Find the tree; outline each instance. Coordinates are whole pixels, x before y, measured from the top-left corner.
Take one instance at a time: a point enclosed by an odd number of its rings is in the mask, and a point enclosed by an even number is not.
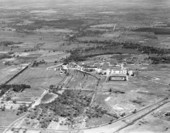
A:
[[[110,95],[112,93],[112,89],[110,87],[109,91]]]
[[[11,97],[9,95],[6,99],[6,101],[10,101],[11,99]]]
[[[15,104],[16,104],[16,100],[11,101]]]
[[[3,111],[5,111],[6,110],[5,105],[0,109]]]

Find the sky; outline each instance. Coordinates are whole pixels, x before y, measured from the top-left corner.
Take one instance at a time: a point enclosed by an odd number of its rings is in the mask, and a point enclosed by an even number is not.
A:
[[[170,0],[0,0],[0,6],[3,7],[13,7],[32,6],[42,6],[46,7],[50,6],[61,5],[65,4],[70,5],[89,5],[93,6],[98,5],[102,5],[107,4],[115,6],[126,6],[124,7],[131,6],[146,6],[150,7],[155,6],[161,6],[170,7]]]

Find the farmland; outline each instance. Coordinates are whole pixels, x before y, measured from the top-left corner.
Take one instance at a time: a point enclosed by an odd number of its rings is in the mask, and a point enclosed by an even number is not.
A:
[[[170,76],[170,8],[170,4],[169,0],[158,1],[148,0],[122,0],[118,1],[104,0],[82,0],[81,2],[77,0],[45,0],[47,1],[30,0],[26,2],[21,0],[0,0],[0,95],[0,133],[6,133],[23,132],[27,133],[40,132],[46,133],[63,132],[102,133],[114,133],[118,132],[123,133],[145,132],[154,133],[170,133],[169,120]]]

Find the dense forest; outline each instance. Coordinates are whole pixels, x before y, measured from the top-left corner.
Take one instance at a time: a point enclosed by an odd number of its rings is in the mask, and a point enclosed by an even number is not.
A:
[[[152,62],[153,64],[164,63],[170,63],[168,54],[170,54],[170,49],[163,49],[161,48],[148,46],[142,45],[139,43],[127,42],[123,42],[105,41],[90,41],[86,42],[82,42],[85,43],[90,43],[101,44],[105,44],[103,45],[98,45],[94,47],[90,47],[83,49],[76,49],[68,51],[69,52],[72,54],[67,58],[64,60],[66,64],[67,63],[73,61],[77,62],[79,61],[83,61],[90,57],[107,54],[125,54],[126,50],[137,51],[138,51],[139,54],[145,54],[149,55],[150,58],[149,58]],[[115,52],[117,47],[122,50],[122,52],[120,51]],[[156,55],[154,57],[150,57],[150,55],[154,55],[152,54]],[[99,51],[101,52],[98,52]]]
[[[15,92],[21,92],[28,88],[32,88],[31,87],[30,85],[22,84],[3,84],[1,85],[0,86],[0,95],[1,97],[4,93],[5,95],[5,91],[6,92],[10,89],[11,89]]]

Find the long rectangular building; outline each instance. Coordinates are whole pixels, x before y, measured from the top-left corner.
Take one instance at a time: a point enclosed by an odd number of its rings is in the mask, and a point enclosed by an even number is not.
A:
[[[108,76],[108,81],[127,81],[128,80],[127,76],[110,76],[109,78]]]

